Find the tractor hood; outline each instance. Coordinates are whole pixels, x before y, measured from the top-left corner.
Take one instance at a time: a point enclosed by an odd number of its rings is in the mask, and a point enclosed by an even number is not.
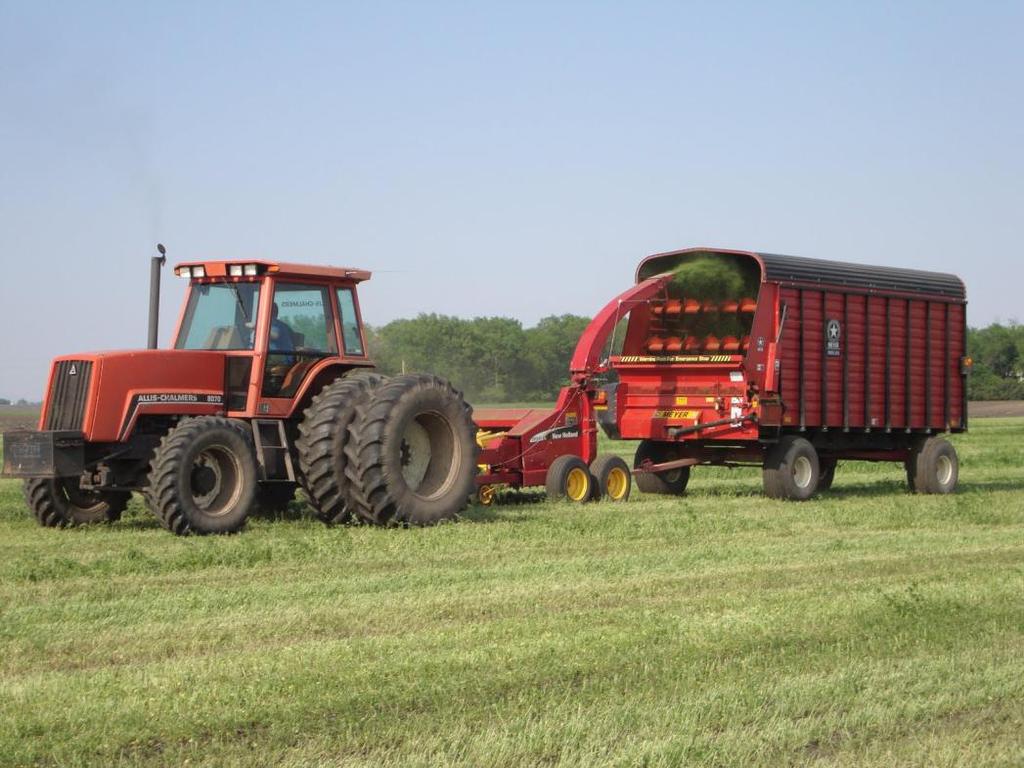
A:
[[[153,350],[143,349],[65,355],[55,359],[51,367],[46,399],[41,414],[40,429],[81,431],[90,442],[117,441],[128,435],[141,415],[177,414],[184,413],[210,414],[224,411],[225,361],[228,353],[217,351]]]

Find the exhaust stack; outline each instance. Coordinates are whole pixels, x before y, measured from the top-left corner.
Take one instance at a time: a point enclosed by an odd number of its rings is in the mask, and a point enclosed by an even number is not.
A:
[[[156,247],[160,255],[151,259],[150,293],[149,310],[148,340],[147,349],[158,349],[158,334],[160,291],[161,269],[166,261],[166,250],[163,244],[158,243]]]

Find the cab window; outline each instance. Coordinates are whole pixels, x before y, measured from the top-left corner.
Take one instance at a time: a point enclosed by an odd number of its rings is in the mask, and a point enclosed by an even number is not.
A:
[[[337,293],[343,338],[344,351],[347,355],[360,356],[364,355],[355,303],[352,288],[340,288]]]
[[[253,346],[253,334],[254,322],[258,311],[260,285],[256,283],[233,283],[192,284],[188,302],[176,344],[176,349],[199,350],[251,350]]]
[[[269,332],[267,358],[264,375],[263,394],[269,397],[290,397],[294,395],[309,369],[321,358],[338,354],[328,288],[319,286],[283,283],[277,285],[274,293]]]

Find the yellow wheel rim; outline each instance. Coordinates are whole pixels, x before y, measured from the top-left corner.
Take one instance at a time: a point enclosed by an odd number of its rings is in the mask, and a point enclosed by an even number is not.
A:
[[[624,497],[628,488],[629,480],[627,473],[619,467],[615,467],[610,470],[607,477],[605,490],[608,497],[614,501],[619,501]]]
[[[480,504],[487,506],[492,505],[497,489],[495,486],[482,486],[478,492],[478,499]]]
[[[566,494],[569,499],[575,502],[583,501],[588,496],[590,483],[587,471],[577,467],[572,469],[568,474],[566,482]]]

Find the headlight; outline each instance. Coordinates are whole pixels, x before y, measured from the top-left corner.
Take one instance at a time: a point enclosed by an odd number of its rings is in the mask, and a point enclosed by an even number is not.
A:
[[[243,275],[243,267],[240,265],[229,265],[228,270],[229,276],[235,277],[239,277]]]
[[[191,278],[200,278],[205,277],[205,268],[202,266],[196,266],[191,268]]]
[[[245,264],[244,267],[244,275],[249,276],[256,276],[258,271],[256,264]]]

